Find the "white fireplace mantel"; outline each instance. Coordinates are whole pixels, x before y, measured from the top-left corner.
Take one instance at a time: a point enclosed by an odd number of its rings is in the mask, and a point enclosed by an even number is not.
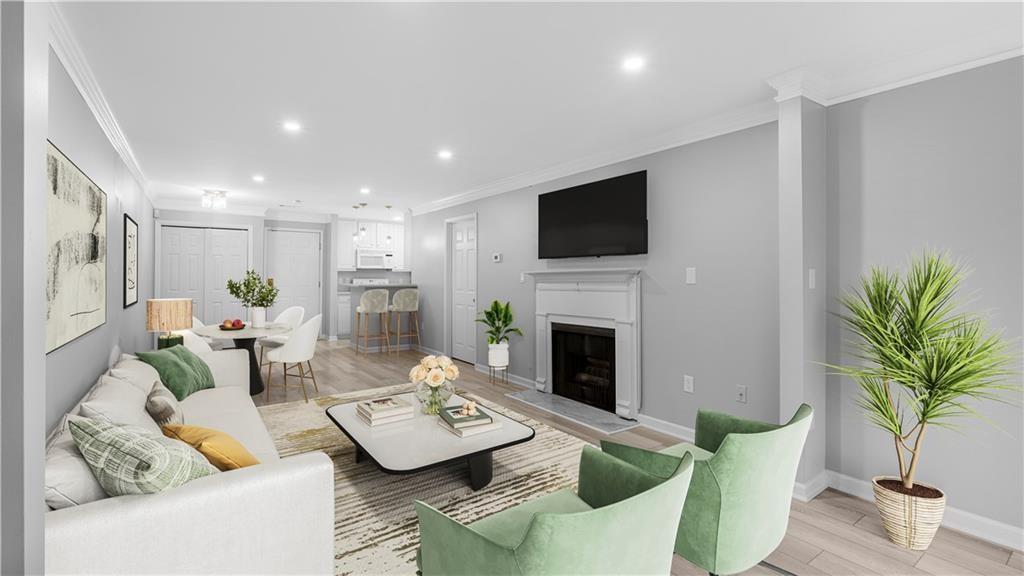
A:
[[[536,375],[535,386],[538,391],[552,393],[551,323],[565,323],[613,329],[615,333],[616,414],[623,418],[636,419],[640,408],[641,376],[641,284],[642,270],[634,268],[608,268],[576,269],[567,268],[523,272],[535,278]]]

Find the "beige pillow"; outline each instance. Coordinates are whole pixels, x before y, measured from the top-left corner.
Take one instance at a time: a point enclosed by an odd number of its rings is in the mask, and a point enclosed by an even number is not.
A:
[[[65,427],[61,433],[46,450],[45,463],[44,498],[49,507],[56,510],[107,498],[106,494],[83,456],[79,451],[71,435],[70,429]]]
[[[148,413],[159,427],[169,424],[180,425],[184,423],[183,416],[179,403],[171,391],[166,388],[162,383],[157,382],[147,399],[145,407]]]
[[[84,417],[118,425],[128,425],[141,428],[154,435],[161,435],[160,428],[146,410],[147,394],[143,392],[132,382],[105,375],[101,379],[86,401],[81,404],[79,412]]]
[[[160,381],[159,375],[153,367],[134,356],[123,355],[118,363],[108,372],[111,376],[128,381],[135,385],[144,394],[148,394],[152,389],[155,383]]]

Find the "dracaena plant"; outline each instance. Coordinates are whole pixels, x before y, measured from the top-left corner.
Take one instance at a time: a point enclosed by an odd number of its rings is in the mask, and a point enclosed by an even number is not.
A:
[[[497,344],[503,342],[508,341],[511,334],[523,335],[520,329],[512,326],[514,319],[513,313],[509,301],[502,304],[499,300],[494,300],[488,309],[485,309],[482,314],[476,321],[488,326],[487,335],[489,344]]]
[[[926,432],[930,426],[955,427],[957,418],[967,416],[981,417],[971,405],[978,400],[1006,401],[1003,392],[1020,388],[1005,382],[1014,373],[1009,370],[1012,360],[1006,344],[998,335],[987,332],[983,319],[979,315],[961,310],[956,298],[965,271],[945,254],[927,252],[912,260],[905,274],[874,267],[862,280],[860,288],[840,298],[844,311],[838,315],[855,338],[854,351],[861,365],[832,367],[857,382],[861,391],[859,403],[871,423],[892,435],[903,487],[911,490],[921,457]]]
[[[269,278],[265,281],[255,270],[248,270],[241,281],[236,281],[228,278],[227,289],[230,295],[240,301],[243,306],[250,308],[270,308],[274,303],[279,293],[279,289],[274,284],[273,279]]]

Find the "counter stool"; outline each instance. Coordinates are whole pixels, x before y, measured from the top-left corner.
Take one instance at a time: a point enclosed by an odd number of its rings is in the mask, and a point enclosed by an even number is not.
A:
[[[365,318],[365,326],[362,326],[363,344],[363,352],[366,353],[368,349],[368,343],[371,339],[376,342],[382,341],[390,353],[390,335],[388,329],[388,289],[371,289],[363,292],[356,310],[356,325],[354,346],[355,345],[357,355],[359,351],[359,338],[361,325]],[[374,336],[369,336],[369,329],[370,319],[372,314],[377,314],[379,318],[378,334]]]
[[[396,349],[400,351],[403,337],[402,326],[402,314],[407,312],[409,319],[409,330],[404,336],[410,339],[415,336],[417,345],[420,346],[420,336],[418,324],[418,289],[412,288],[404,288],[396,291],[392,298],[392,303],[389,307],[389,311],[396,319],[397,328]]]

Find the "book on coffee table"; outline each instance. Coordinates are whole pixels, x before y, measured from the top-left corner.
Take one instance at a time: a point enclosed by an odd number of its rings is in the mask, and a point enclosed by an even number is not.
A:
[[[461,414],[462,406],[449,406],[440,411],[439,416],[447,425],[453,429],[458,429],[489,424],[493,421],[492,417],[487,413],[478,407],[475,415],[465,415]]]
[[[496,430],[501,428],[501,421],[493,421],[489,423],[481,424],[474,426],[465,427],[456,429],[451,427],[443,418],[439,418],[438,422],[440,426],[455,435],[463,438]]]
[[[356,407],[356,414],[369,425],[384,424],[408,419],[413,417],[413,405],[400,397],[386,397],[359,402]]]

